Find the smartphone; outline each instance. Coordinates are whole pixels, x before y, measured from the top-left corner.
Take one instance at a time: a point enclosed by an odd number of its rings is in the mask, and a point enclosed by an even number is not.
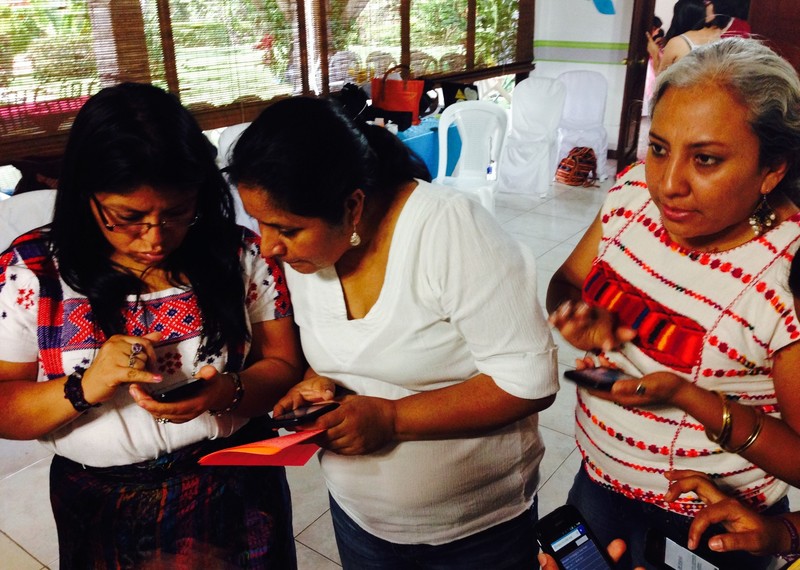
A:
[[[195,397],[203,391],[207,385],[204,380],[190,378],[176,384],[172,384],[162,389],[150,390],[151,397],[160,402],[165,403],[171,403]]]
[[[624,379],[632,379],[633,377],[617,369],[604,367],[598,367],[579,370],[566,370],[563,376],[579,385],[587,388],[605,391],[610,391],[612,386],[617,380]]]
[[[328,403],[317,404],[309,406],[298,408],[284,414],[271,418],[270,425],[274,428],[293,426],[304,423],[310,422],[320,416],[339,407],[339,402],[326,402]]]
[[[646,536],[645,549],[645,560],[661,570],[676,570],[689,568],[695,570],[719,570],[718,567],[706,561],[693,552],[671,540],[653,529],[649,529]]]
[[[570,505],[564,505],[539,520],[536,525],[537,540],[543,551],[552,556],[561,570],[607,570],[615,568],[615,564],[606,551],[605,545],[601,545],[578,510]]]

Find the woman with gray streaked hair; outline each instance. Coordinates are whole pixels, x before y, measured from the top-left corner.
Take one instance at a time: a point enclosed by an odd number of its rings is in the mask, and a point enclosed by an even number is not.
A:
[[[688,60],[678,62],[660,77],[651,104],[651,116],[659,102],[669,88],[688,88],[702,84],[713,79],[725,84],[743,100],[749,112],[748,122],[759,140],[760,158],[761,165],[783,160],[787,161],[787,172],[775,188],[796,200],[800,187],[800,81],[796,70],[785,60],[759,41],[740,38],[728,38],[709,49],[700,50]]]
[[[798,187],[800,142],[800,80],[791,66],[767,47],[753,40],[731,38],[698,48],[671,67],[659,79],[654,97],[647,163],[630,168],[611,189],[600,214],[551,281],[547,300],[552,322],[572,345],[599,355],[601,363],[617,367],[634,379],[618,381],[609,392],[578,389],[576,438],[584,460],[567,501],[578,506],[601,539],[624,538],[630,547],[622,566],[642,565],[645,530],[651,527],[686,546],[690,523],[704,504],[695,496],[674,497],[665,476],[678,469],[708,473],[720,486],[764,513],[781,514],[788,509],[786,482],[800,484],[800,464],[787,451],[800,447],[800,392],[794,388],[800,357],[800,330],[794,296],[787,283],[791,261],[800,245],[800,210],[790,198]],[[723,554],[709,550],[706,535],[697,547],[702,557],[721,568],[764,568],[770,559],[741,552]],[[593,356],[577,362],[579,367],[595,366]]]

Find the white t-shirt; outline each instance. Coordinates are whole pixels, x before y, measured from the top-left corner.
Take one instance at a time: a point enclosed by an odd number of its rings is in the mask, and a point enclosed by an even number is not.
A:
[[[285,268],[305,355],[314,371],[361,395],[395,399],[456,384],[483,372],[492,377],[500,388],[519,398],[542,399],[558,391],[556,351],[546,320],[537,299],[535,266],[533,254],[504,232],[484,208],[457,192],[420,181],[399,217],[392,240],[383,287],[376,303],[363,319],[348,320],[341,286],[334,266],[307,276]],[[440,544],[468,536],[519,515],[530,506],[538,478],[538,466],[544,450],[538,430],[538,415],[534,415],[480,437],[389,444],[379,452],[360,456],[342,456],[327,451],[320,454],[322,470],[333,498],[366,531],[390,542]]]
[[[87,298],[74,291],[59,277],[63,300],[40,288],[39,271],[20,259],[19,249],[10,249],[0,257],[0,360],[15,362],[40,362],[38,381],[48,381],[47,368],[69,375],[76,367],[87,368],[96,356],[99,344],[93,337],[94,330]],[[187,423],[156,423],[151,414],[139,407],[125,388],[120,386],[112,399],[89,411],[40,440],[50,451],[86,465],[100,467],[126,465],[151,459],[202,440],[231,436],[249,420],[234,414],[215,416],[202,414]],[[152,363],[152,370],[164,376],[164,386],[190,376],[202,365],[211,364],[222,372],[231,356],[227,350],[197,358],[202,328],[196,297],[190,289],[171,288],[153,293],[129,297],[126,318],[127,333],[137,336],[156,330],[165,335],[155,348],[158,362]],[[274,260],[261,258],[258,237],[251,234],[241,254],[246,292],[246,315],[249,324],[291,315],[291,308],[280,268]],[[63,324],[53,329],[52,341],[45,340],[39,310],[46,299],[47,305],[56,307],[56,314]],[[44,251],[40,241],[26,247]],[[55,345],[51,348],[42,346],[49,342]]]

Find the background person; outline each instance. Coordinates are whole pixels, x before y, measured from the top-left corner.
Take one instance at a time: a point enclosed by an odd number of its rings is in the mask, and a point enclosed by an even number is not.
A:
[[[215,164],[215,152],[188,111],[174,97],[151,85],[124,84],[99,91],[79,112],[70,133],[51,226],[22,235],[0,258],[0,432],[2,438],[39,440],[55,454],[51,468],[51,497],[59,540],[61,569],[210,564],[216,567],[291,568],[295,566],[288,490],[282,468],[198,467],[198,457],[219,448],[269,437],[270,431],[247,417],[264,414],[300,376],[300,360],[287,291],[279,264],[260,255],[258,237],[236,226],[230,193]],[[155,401],[147,390],[194,376],[206,385],[198,395],[172,404]]]
[[[234,148],[230,169],[248,213],[259,221],[265,252],[284,260],[309,370],[302,382],[277,403],[276,413],[335,396],[342,405],[309,426],[326,430],[317,441],[324,449],[319,458],[331,497],[331,514],[344,569],[455,568],[460,569],[530,568],[536,554],[534,497],[543,450],[536,413],[552,404],[557,386],[556,350],[536,297],[534,256],[504,232],[486,210],[459,192],[429,184],[427,170],[394,135],[380,127],[353,124],[331,101],[295,97],[270,106],[245,131]]]
[[[715,12],[714,4],[705,0],[679,0],[674,4],[672,21],[664,39],[663,47],[659,46],[652,36],[648,34],[648,52],[651,57],[656,76],[697,47],[719,40],[731,19],[729,16],[719,15]]]
[[[628,543],[635,565],[643,562],[644,531],[651,525],[684,545],[692,518],[703,505],[697,499],[666,500],[663,471],[686,468],[713,474],[744,501],[766,512],[785,512],[787,486],[775,476],[799,482],[797,464],[783,451],[800,445],[800,396],[794,388],[800,350],[796,311],[786,281],[791,259],[800,244],[800,214],[789,198],[797,188],[800,144],[800,82],[789,64],[756,41],[732,38],[702,47],[672,66],[660,80],[654,99],[647,163],[630,169],[611,190],[599,216],[550,283],[547,304],[553,323],[575,347],[596,352],[638,380],[619,381],[607,395],[578,389],[576,437],[585,461],[569,495],[604,542],[621,536]],[[699,552],[717,566],[757,568],[769,560],[715,558],[715,553]]]

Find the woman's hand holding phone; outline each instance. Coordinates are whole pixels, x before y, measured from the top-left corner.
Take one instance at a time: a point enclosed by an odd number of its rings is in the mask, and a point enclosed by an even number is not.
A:
[[[195,378],[189,381],[171,385],[165,389],[154,391],[159,386],[132,384],[129,391],[138,405],[149,413],[160,423],[185,423],[212,409],[223,409],[230,404],[232,397],[232,383],[229,375],[218,371],[212,365],[205,365],[200,368]]]
[[[307,423],[311,423],[317,418],[337,408],[340,404],[337,402],[327,402],[318,404],[296,408],[284,414],[272,417],[270,421],[271,428],[285,428],[297,426]]]
[[[325,402],[333,401],[336,391],[336,385],[332,380],[326,377],[320,376],[309,370],[304,379],[290,389],[283,397],[278,400],[273,409],[273,417],[278,417],[298,408],[320,403]]]
[[[609,556],[614,562],[618,562],[619,560],[627,549],[626,543],[621,539],[614,539],[608,546],[606,550]],[[558,564],[554,558],[548,554],[541,552],[538,556],[538,560],[542,570],[560,570]],[[637,567],[633,570],[645,570],[644,567]]]

